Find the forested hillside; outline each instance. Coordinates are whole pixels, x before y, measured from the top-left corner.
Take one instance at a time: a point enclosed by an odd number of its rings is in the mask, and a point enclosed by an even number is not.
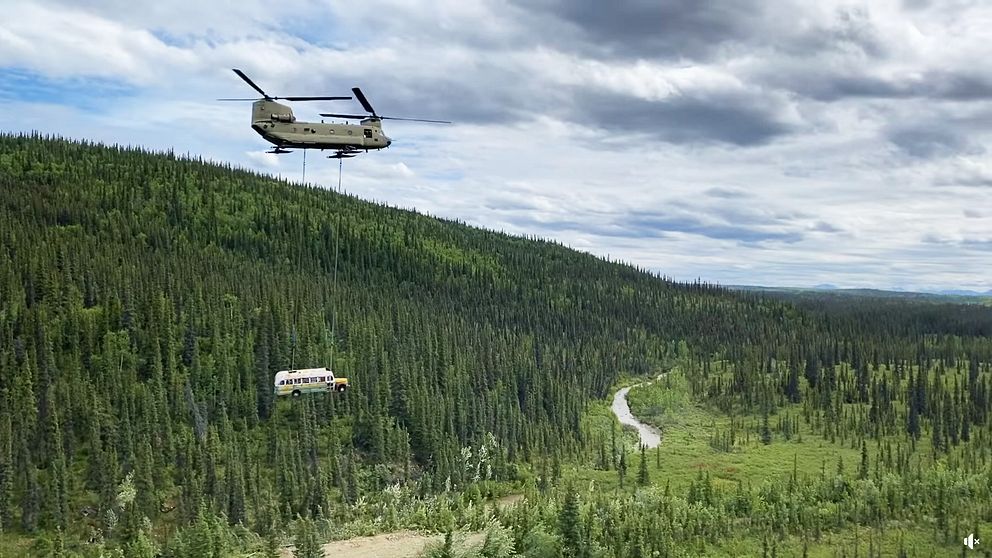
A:
[[[460,448],[479,445],[491,431],[510,462],[552,452],[569,453],[582,446],[579,418],[588,399],[603,396],[621,372],[643,372],[664,359],[683,338],[703,352],[736,343],[785,342],[796,333],[776,325],[790,310],[778,305],[759,305],[704,286],[676,285],[627,266],[610,264],[552,243],[508,237],[234,169],[157,154],[48,139],[5,136],[0,141],[0,301],[0,388],[3,394],[1,518],[5,529],[68,528],[86,505],[103,519],[124,476],[132,471],[139,492],[138,513],[155,520],[167,506],[189,521],[203,504],[236,522],[274,515],[287,519],[333,505],[323,480],[336,478],[345,496],[355,498],[362,487],[345,486],[374,464],[400,465],[375,469],[379,484],[423,470],[429,490],[463,481]],[[330,365],[354,385],[344,397],[319,397],[303,403],[308,421],[279,420],[270,385],[276,369]]]
[[[634,267],[604,261],[550,242],[486,231],[198,160],[62,140],[7,135],[0,137],[0,496],[0,530],[10,534],[51,539],[52,550],[68,545],[80,553],[122,547],[128,556],[147,556],[155,545],[171,557],[216,543],[221,522],[235,527],[232,537],[259,535],[274,540],[294,519],[376,517],[392,528],[408,523],[389,516],[391,485],[411,498],[462,490],[477,495],[497,482],[523,481],[550,463],[586,463],[609,442],[600,431],[583,426],[588,405],[607,396],[620,377],[647,374],[684,362],[696,396],[750,412],[775,413],[778,406],[803,401],[803,392],[820,394],[808,413],[861,401],[882,390],[887,408],[875,409],[898,431],[899,386],[874,382],[871,375],[888,366],[917,391],[938,381],[920,370],[935,365],[972,371],[969,382],[905,408],[920,421],[952,406],[958,437],[966,422],[987,438],[991,317],[980,308],[936,318],[874,306],[856,311],[829,311],[703,285],[675,283]],[[276,370],[327,365],[352,382],[349,392],[275,401],[271,383]],[[444,528],[446,510],[428,508],[420,527]],[[962,396],[984,397],[966,410]],[[977,454],[987,470],[988,452]],[[724,362],[717,374],[708,363]]]

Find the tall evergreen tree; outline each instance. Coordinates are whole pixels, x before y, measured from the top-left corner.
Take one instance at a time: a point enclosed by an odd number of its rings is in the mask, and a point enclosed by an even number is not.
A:
[[[324,558],[325,554],[319,541],[316,528],[312,520],[308,519],[298,519],[297,535],[294,540],[295,547],[294,558]]]
[[[14,472],[12,446],[11,416],[4,412],[0,417],[0,532],[13,529],[13,476]],[[4,399],[0,394],[0,402]]]
[[[869,460],[867,448],[866,443],[862,440],[861,447],[861,455],[860,462],[858,470],[858,479],[867,479],[869,472]]]
[[[582,555],[583,546],[581,538],[578,494],[571,485],[566,487],[564,499],[561,510],[558,517],[558,525],[562,540],[562,551],[565,556],[573,556],[578,557]]]
[[[645,444],[641,444],[641,451],[638,475],[638,484],[641,486],[647,486],[649,483],[649,477],[647,465],[646,448]]]
[[[622,448],[621,450],[617,470],[620,488],[624,488],[624,483],[626,475],[627,470],[627,466],[626,453]]]
[[[762,444],[769,445],[772,441],[772,435],[769,423],[769,418],[767,410],[762,414],[761,431],[760,436]]]

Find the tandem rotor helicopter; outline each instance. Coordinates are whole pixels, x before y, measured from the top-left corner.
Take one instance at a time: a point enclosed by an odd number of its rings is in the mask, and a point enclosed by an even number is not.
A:
[[[290,107],[275,100],[298,101],[351,100],[351,96],[294,96],[280,97],[268,95],[243,72],[239,69],[232,69],[236,74],[263,97],[259,99],[226,98],[219,101],[253,101],[251,127],[275,147],[266,153],[280,154],[291,153],[290,149],[315,149],[336,151],[327,158],[339,159],[350,158],[363,151],[376,150],[388,147],[393,141],[382,131],[381,120],[397,120],[449,124],[449,121],[394,117],[378,115],[359,87],[353,87],[352,91],[368,115],[320,113],[324,117],[360,120],[360,124],[312,122],[297,121]]]

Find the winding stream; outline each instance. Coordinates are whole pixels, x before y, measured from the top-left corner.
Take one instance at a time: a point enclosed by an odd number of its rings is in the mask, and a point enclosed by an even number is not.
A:
[[[645,445],[649,449],[658,446],[661,441],[661,432],[655,427],[642,423],[631,413],[627,399],[627,394],[631,388],[647,384],[642,383],[623,388],[617,391],[614,396],[611,410],[622,424],[635,427],[638,432],[640,439],[640,443]],[[663,374],[657,377],[658,380],[664,375]]]

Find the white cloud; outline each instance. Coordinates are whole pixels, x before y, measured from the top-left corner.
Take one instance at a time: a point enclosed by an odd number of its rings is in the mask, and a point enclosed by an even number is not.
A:
[[[265,151],[249,151],[244,153],[253,161],[259,165],[271,169],[277,169],[282,165],[279,157],[277,154]]]
[[[14,3],[4,7],[4,17],[0,26],[0,66],[25,67],[55,77],[91,76],[112,77],[143,84],[155,81],[156,70],[163,65],[170,67],[193,63],[195,59],[190,52],[166,45],[147,30],[130,28],[116,22],[92,15],[82,10],[63,7],[56,9],[30,3]]]

